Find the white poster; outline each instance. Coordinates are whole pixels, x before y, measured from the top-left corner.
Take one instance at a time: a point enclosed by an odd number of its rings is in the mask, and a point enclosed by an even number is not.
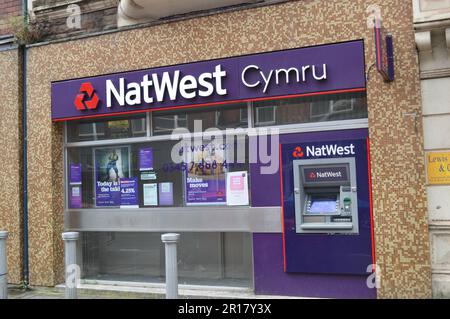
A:
[[[231,172],[227,173],[227,205],[230,206],[234,206],[249,205],[248,180],[248,175],[246,171],[242,171],[238,172]]]
[[[144,206],[158,206],[158,188],[156,183],[151,183],[147,184],[143,184],[143,194]]]

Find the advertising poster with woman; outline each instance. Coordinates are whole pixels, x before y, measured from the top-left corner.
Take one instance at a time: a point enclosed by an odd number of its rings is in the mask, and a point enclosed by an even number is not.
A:
[[[100,207],[121,206],[121,193],[120,178],[129,178],[130,166],[129,156],[130,152],[129,147],[109,147],[107,148],[98,148],[94,149],[95,176],[96,207]]]
[[[186,147],[186,164],[187,168],[186,177],[186,205],[200,205],[204,204],[215,205],[226,205],[226,199],[225,158],[225,150],[212,144]]]

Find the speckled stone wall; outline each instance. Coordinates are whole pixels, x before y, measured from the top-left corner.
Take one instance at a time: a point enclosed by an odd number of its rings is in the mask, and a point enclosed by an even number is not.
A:
[[[62,157],[62,140],[61,127],[50,122],[50,81],[210,59],[365,38],[366,47],[366,62],[368,68],[374,61],[372,30],[367,25],[367,8],[372,4],[378,4],[382,11],[385,25],[393,33],[395,41],[397,78],[393,84],[385,84],[372,67],[368,84],[368,95],[372,161],[376,253],[381,272],[381,287],[378,292],[380,298],[403,297],[431,297],[431,288],[426,207],[422,129],[420,120],[415,127],[413,118],[403,115],[407,112],[421,112],[420,89],[412,21],[412,2],[403,0],[345,0],[323,1],[303,0],[277,5],[221,14],[67,42],[30,48],[28,82],[29,123],[30,223],[30,251],[31,283],[37,285],[53,285],[61,279],[63,254],[60,236],[63,212]]]
[[[20,134],[21,112],[19,78],[19,55],[18,50],[4,51],[0,53],[0,137],[0,161],[1,165],[0,174],[0,230],[5,230],[9,232],[7,243],[8,275],[8,281],[11,283],[20,283],[21,279],[22,259],[22,230],[21,226],[22,216],[21,192],[22,193],[20,172],[22,164],[21,159],[21,145]]]

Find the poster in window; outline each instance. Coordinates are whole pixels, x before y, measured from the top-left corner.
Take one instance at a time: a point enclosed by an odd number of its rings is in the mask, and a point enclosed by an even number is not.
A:
[[[158,206],[158,184],[156,183],[150,183],[148,184],[143,184],[143,198],[144,206]]]
[[[139,208],[138,195],[138,183],[137,178],[121,178],[120,181],[121,196],[120,207],[123,208]]]
[[[185,154],[187,169],[185,184],[186,198],[186,205],[226,205],[225,155],[224,149],[211,144],[188,147],[186,149]]]
[[[95,191],[96,207],[105,207],[120,206],[121,202],[121,195],[120,178],[129,178],[130,166],[129,156],[130,152],[129,147],[111,147],[107,148],[98,148],[94,149],[95,176]]]
[[[147,148],[143,148],[139,149],[139,170],[142,171],[149,171],[153,170],[153,148],[149,147],[145,147]]]
[[[69,181],[70,185],[78,185],[82,184],[82,168],[81,163],[72,163],[70,164],[69,175]]]
[[[82,189],[81,191],[82,183],[82,168],[81,163],[71,163],[69,166],[69,208],[82,208]]]
[[[249,205],[248,179],[248,175],[246,171],[241,171],[239,172],[231,172],[227,173],[227,205],[232,206]]]
[[[82,196],[81,185],[69,185],[69,208],[73,209],[74,208],[82,208]]]
[[[174,203],[173,198],[173,183],[171,182],[164,182],[159,184],[159,195],[160,205],[163,206],[173,206]]]

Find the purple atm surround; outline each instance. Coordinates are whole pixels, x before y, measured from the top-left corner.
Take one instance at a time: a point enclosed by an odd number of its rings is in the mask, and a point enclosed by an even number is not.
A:
[[[360,255],[354,265],[350,265],[350,272],[345,265],[353,259],[349,258],[343,262],[339,258],[352,251],[343,246],[350,244],[343,239],[338,246],[331,246],[333,250],[341,248],[341,254],[331,251],[327,253],[332,255],[326,261],[332,267],[323,267],[318,259],[308,265],[313,270],[317,268],[317,272],[285,272],[285,258],[284,251],[285,245],[288,253],[296,255],[296,244],[302,246],[311,244],[316,249],[330,249],[327,238],[308,234],[308,240],[300,243],[296,242],[295,237],[302,235],[285,232],[286,246],[283,240],[283,233],[253,233],[254,277],[255,293],[315,297],[348,298],[376,298],[376,289],[369,289],[366,283],[369,273],[364,273],[364,268],[372,263],[371,227],[370,213],[367,152],[363,152],[357,161],[357,174],[365,178],[358,178],[358,189],[362,196],[358,196],[360,237],[361,241],[356,250]],[[259,163],[251,165],[251,185],[261,185],[262,189],[257,186],[251,188],[253,207],[281,206],[280,174],[266,175],[261,175],[259,169],[262,165]],[[368,136],[368,129],[357,129],[353,130],[305,133],[280,135],[280,143],[283,150],[283,145],[303,143],[334,142],[352,141],[359,140],[364,144]],[[295,220],[293,208],[293,201],[289,199],[289,195],[284,192],[284,214],[286,219],[284,229],[288,225],[295,225]],[[292,175],[292,158],[282,155],[283,175]],[[293,263],[291,270],[305,265]],[[283,179],[284,188],[291,185]],[[297,253],[297,259],[301,259],[302,253]],[[289,238],[294,240],[289,244]]]

